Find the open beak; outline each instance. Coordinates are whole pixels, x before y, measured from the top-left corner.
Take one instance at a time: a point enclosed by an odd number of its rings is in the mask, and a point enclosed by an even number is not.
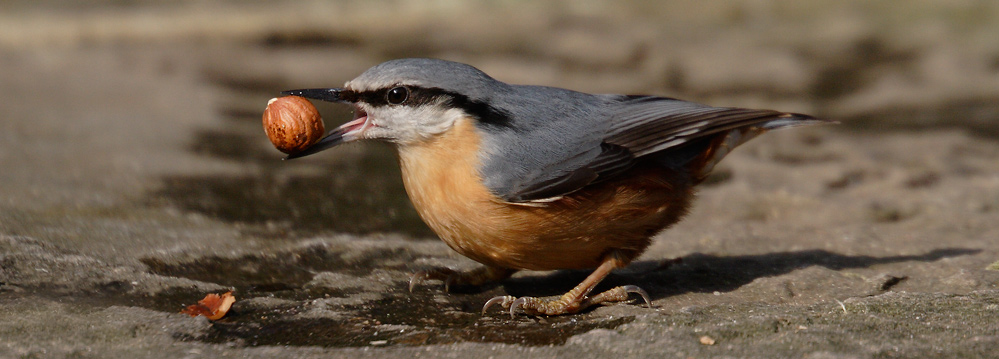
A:
[[[314,154],[341,144],[360,139],[362,134],[369,126],[367,119],[367,113],[355,105],[355,112],[353,120],[332,130],[323,138],[311,146],[300,152],[291,154],[284,158],[285,160],[298,158]],[[351,102],[341,99],[340,95],[343,89],[339,88],[331,88],[327,89],[307,89],[283,91],[282,95],[291,95],[330,102],[349,103]]]

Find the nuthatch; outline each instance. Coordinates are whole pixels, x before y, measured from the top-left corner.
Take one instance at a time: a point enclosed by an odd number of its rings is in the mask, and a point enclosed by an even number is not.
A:
[[[288,158],[306,156],[346,142],[368,139],[383,140],[397,145],[405,188],[420,216],[452,249],[486,266],[463,273],[442,268],[416,273],[410,285],[427,278],[444,280],[446,284],[478,285],[507,278],[518,270],[595,269],[583,282],[556,300],[502,296],[487,301],[482,311],[497,303],[513,314],[519,308],[530,314],[556,315],[577,312],[594,304],[627,300],[629,293],[638,294],[649,304],[648,294],[636,286],[620,286],[590,297],[591,290],[614,269],[627,265],[650,245],[652,237],[684,216],[694,196],[693,189],[731,149],[768,130],[824,122],[807,115],[765,110],[712,107],[665,97],[587,94],[559,88],[506,84],[469,65],[434,59],[400,59],[377,64],[340,88],[292,90],[283,94],[354,105],[355,117],[309,148]]]

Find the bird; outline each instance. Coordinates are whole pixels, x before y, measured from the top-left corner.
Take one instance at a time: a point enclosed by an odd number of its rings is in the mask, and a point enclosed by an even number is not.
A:
[[[593,289],[612,271],[626,266],[650,245],[653,237],[686,215],[695,195],[695,188],[732,149],[769,130],[830,122],[803,114],[766,110],[710,106],[666,97],[643,95],[592,94],[554,87],[505,83],[470,65],[438,59],[406,58],[380,62],[338,88],[316,88],[282,91],[286,94],[353,106],[353,118],[301,152],[290,154],[286,159],[308,156],[344,143],[373,139],[396,145],[404,187],[421,219],[452,249],[484,266],[464,272],[442,267],[417,272],[410,280],[410,292],[416,283],[429,279],[445,281],[445,291],[449,285],[479,286],[504,280],[520,270],[593,270],[581,283],[557,298],[498,296],[487,300],[482,312],[497,304],[514,316],[519,310],[528,315],[559,315],[577,313],[595,305],[628,301],[632,293],[651,306],[648,294],[638,286],[624,284],[591,296]]]

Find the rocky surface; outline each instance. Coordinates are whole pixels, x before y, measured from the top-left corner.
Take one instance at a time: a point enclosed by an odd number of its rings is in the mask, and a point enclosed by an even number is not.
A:
[[[148,0],[71,6],[55,1],[10,2],[0,12],[0,320],[0,357],[402,357],[795,357],[818,358],[917,357],[989,357],[999,345],[999,81],[999,6],[989,2],[756,1],[752,2],[431,2],[217,2]],[[408,292],[409,273],[432,266],[472,268],[477,264],[450,251],[419,220],[404,194],[392,148],[377,143],[349,146],[300,160],[282,162],[263,134],[259,119],[267,100],[285,89],[337,86],[377,62],[403,56],[433,56],[471,63],[504,81],[567,87],[584,91],[660,94],[718,105],[772,108],[837,119],[841,125],[774,132],[743,146],[722,163],[685,220],[659,236],[647,253],[602,285],[641,285],[653,298],[653,307],[614,304],[571,316],[548,318],[479,313],[484,300],[496,295],[558,295],[579,282],[586,271],[526,272],[486,288],[458,288],[450,294],[432,280]],[[238,299],[229,315],[215,323],[178,313],[208,293],[233,290]],[[317,103],[329,127],[348,119],[348,109]]]

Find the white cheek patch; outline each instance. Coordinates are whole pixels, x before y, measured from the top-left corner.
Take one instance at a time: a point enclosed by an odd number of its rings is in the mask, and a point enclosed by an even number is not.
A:
[[[443,133],[452,128],[457,121],[465,116],[464,110],[456,109],[449,109],[442,111],[439,109],[427,111],[432,113],[428,114],[424,117],[420,117],[423,123],[419,124],[420,130],[420,135],[426,138]]]
[[[388,106],[371,109],[368,113],[373,125],[383,131],[377,131],[380,136],[398,143],[411,143],[423,141],[445,132],[454,126],[459,119],[465,116],[464,111],[455,108],[447,109],[432,104],[414,107],[406,106]]]

